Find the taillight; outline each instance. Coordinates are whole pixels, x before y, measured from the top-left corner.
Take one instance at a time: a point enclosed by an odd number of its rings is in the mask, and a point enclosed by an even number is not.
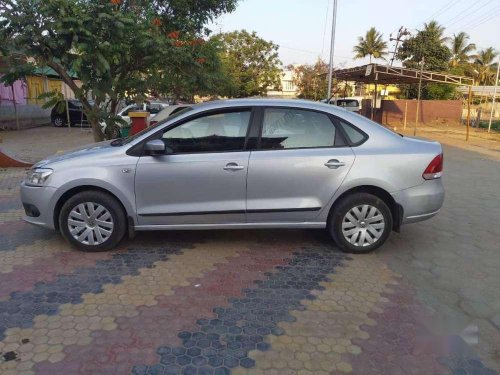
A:
[[[436,179],[441,177],[443,173],[443,155],[442,153],[438,155],[429,163],[429,164],[423,173],[423,178],[427,180]]]

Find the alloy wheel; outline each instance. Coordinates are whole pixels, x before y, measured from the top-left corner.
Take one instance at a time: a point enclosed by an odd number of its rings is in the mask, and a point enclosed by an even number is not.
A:
[[[114,224],[111,213],[103,205],[92,202],[85,202],[79,204],[72,209],[68,216],[67,222],[70,233],[74,239],[83,244],[88,245],[99,245],[106,241],[113,234]]]
[[[384,217],[378,208],[367,204],[352,207],[348,212],[347,212],[342,221],[342,233],[345,239],[354,246],[363,247],[370,246],[379,240],[383,233],[385,228],[385,222]]]
[[[62,118],[60,117],[55,117],[54,120],[54,124],[56,127],[60,127],[64,125],[64,122]]]

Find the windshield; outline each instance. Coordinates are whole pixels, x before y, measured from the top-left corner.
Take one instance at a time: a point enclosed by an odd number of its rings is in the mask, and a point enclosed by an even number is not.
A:
[[[192,110],[192,107],[186,107],[172,114],[164,120],[146,128],[135,134],[126,138],[119,138],[114,140],[111,144],[113,146],[120,146],[129,143],[143,135],[151,130],[156,128],[173,119],[183,114]]]

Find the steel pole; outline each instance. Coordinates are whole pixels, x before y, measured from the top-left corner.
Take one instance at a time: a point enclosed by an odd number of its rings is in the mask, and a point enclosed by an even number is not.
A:
[[[406,129],[407,119],[408,104],[408,100],[405,100],[405,104],[404,117],[404,122],[403,129]]]
[[[493,113],[494,113],[494,110],[496,98],[497,88],[499,76],[500,66],[500,57],[499,60],[497,63],[497,69],[496,73],[495,84],[492,102],[492,106],[490,114],[488,129],[488,133],[490,133],[491,129]]]
[[[337,0],[334,0],[333,13],[332,24],[331,37],[330,58],[329,63],[328,84],[328,88],[327,97],[325,97],[329,100],[331,98],[333,73],[333,59],[334,55],[335,33],[336,26],[337,6]]]

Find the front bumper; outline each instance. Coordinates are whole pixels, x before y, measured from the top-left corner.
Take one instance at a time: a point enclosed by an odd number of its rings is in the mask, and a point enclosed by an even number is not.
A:
[[[29,186],[22,182],[20,190],[21,196],[21,200],[24,206],[29,208],[22,217],[26,222],[51,229],[55,229],[54,225],[53,210],[54,210],[53,199],[56,189],[52,187],[37,187]],[[31,211],[35,207],[39,213],[37,217],[31,216],[27,216],[34,214]]]
[[[441,208],[444,201],[445,192],[442,183],[442,178],[437,178],[439,179],[429,180],[424,182],[420,185],[397,192],[392,194],[395,201],[403,207],[403,215],[402,224],[413,223],[429,219],[438,213]]]

